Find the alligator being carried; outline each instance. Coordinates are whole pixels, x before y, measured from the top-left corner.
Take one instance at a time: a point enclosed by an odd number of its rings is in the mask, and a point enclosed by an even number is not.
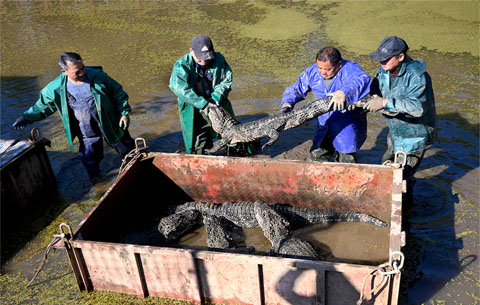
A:
[[[213,130],[221,135],[221,139],[215,142],[212,148],[205,152],[212,154],[217,152],[225,148],[229,145],[237,143],[244,143],[256,141],[266,137],[271,138],[262,146],[262,150],[267,146],[271,145],[279,139],[280,132],[297,127],[318,116],[326,113],[331,110],[331,97],[327,97],[322,99],[318,99],[306,105],[297,108],[289,112],[278,112],[267,117],[241,124],[235,119],[222,107],[207,107],[201,111],[208,117],[212,125]],[[354,104],[350,104],[348,108],[350,110],[354,109],[353,105],[360,105],[366,102],[371,96],[367,96]]]

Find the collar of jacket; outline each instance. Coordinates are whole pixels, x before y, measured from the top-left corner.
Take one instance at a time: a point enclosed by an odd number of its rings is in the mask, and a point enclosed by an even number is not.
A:
[[[91,82],[96,75],[101,71],[102,71],[102,66],[86,66],[85,68],[86,72],[86,76],[90,81]],[[67,80],[67,76],[66,74],[62,72],[60,76],[61,76],[61,79],[62,83],[66,85]]]

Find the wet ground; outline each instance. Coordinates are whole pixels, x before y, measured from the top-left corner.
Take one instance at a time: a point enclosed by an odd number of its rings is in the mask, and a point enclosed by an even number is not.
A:
[[[176,99],[167,86],[173,62],[188,51],[190,39],[200,33],[210,35],[217,50],[226,57],[233,70],[233,89],[230,96],[235,112],[243,122],[257,119],[275,111],[286,87],[294,83],[303,69],[313,63],[316,52],[323,46],[332,45],[338,46],[344,58],[356,61],[372,76],[378,67],[368,57],[384,36],[397,35],[409,42],[411,57],[424,59],[433,82],[437,108],[439,129],[437,143],[428,151],[417,176],[413,210],[409,218],[412,224],[405,251],[409,262],[402,276],[402,302],[412,304],[476,304],[480,303],[479,286],[479,119],[480,83],[479,10],[478,1],[415,1],[407,5],[391,2],[239,1],[1,1],[0,2],[1,32],[1,139],[14,139],[28,135],[11,129],[11,124],[24,110],[35,102],[41,89],[59,74],[58,57],[62,51],[79,52],[87,65],[102,65],[107,73],[121,83],[130,96],[132,109],[130,133],[134,136],[146,139],[150,151],[173,152],[182,144]],[[149,304],[155,301],[101,292],[81,294],[62,251],[49,254],[48,262],[32,287],[23,289],[41,260],[46,246],[63,221],[75,227],[109,187],[117,175],[121,160],[111,148],[106,148],[102,169],[106,179],[95,185],[91,184],[78,158],[68,147],[59,116],[55,115],[28,127],[39,127],[43,136],[53,141],[48,153],[58,182],[58,192],[18,232],[18,243],[9,246],[12,251],[2,256],[0,299],[3,304],[104,304],[108,303]],[[283,133],[279,141],[263,154],[276,158],[303,159],[311,145],[314,123],[310,122],[300,127]],[[369,114],[368,139],[359,153],[360,163],[378,164],[386,146],[387,129],[381,115]]]

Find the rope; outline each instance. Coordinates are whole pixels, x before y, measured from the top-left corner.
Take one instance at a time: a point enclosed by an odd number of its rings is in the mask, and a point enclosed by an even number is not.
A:
[[[359,299],[356,304],[361,305],[364,300],[365,300],[364,296],[364,292],[367,280],[370,276],[373,276],[378,270],[382,277],[382,281],[365,294],[366,295],[371,294],[375,294],[377,289],[381,287],[386,283],[384,279],[389,279],[389,277],[384,275],[380,272],[380,269],[385,269],[385,267],[389,265],[386,263],[378,266],[378,269],[376,269],[369,273],[365,278],[363,282],[361,290]]]
[[[63,234],[54,234],[54,238],[53,239],[48,245],[46,248],[43,259],[42,260],[40,264],[35,270],[36,270],[34,275],[32,279],[30,281],[25,287],[26,288],[28,288],[38,275],[43,268],[47,259],[48,255],[52,248],[54,244],[61,240],[63,237],[64,239],[65,234],[61,233]]]
[[[120,176],[125,170],[128,167],[132,164],[143,155],[146,155],[145,150],[146,152],[148,148],[146,145],[145,139],[141,138],[136,138],[135,141],[135,149],[132,150],[123,158],[122,163],[119,169],[119,172],[116,178],[116,180],[118,180]],[[143,147],[142,147],[138,144],[143,143]]]
[[[382,275],[382,281],[377,285],[372,288],[367,294],[371,294],[374,295],[378,292],[377,289],[383,286],[387,282],[385,281],[390,279],[393,274],[401,273],[401,269],[403,266],[405,258],[403,253],[400,251],[393,251],[390,255],[389,262],[379,265],[378,268],[369,273],[365,278],[363,282],[362,287],[360,294],[359,300],[357,301],[356,305],[361,305],[364,300],[364,291],[368,277],[372,276],[378,271],[379,274]],[[393,260],[393,257],[398,255],[400,257],[396,260]],[[393,270],[386,271],[389,266]]]
[[[136,149],[128,153],[124,158],[120,167],[119,172],[116,178],[116,180],[118,180],[120,176],[125,170],[128,167],[132,164],[143,155]],[[128,162],[126,161],[129,160]]]

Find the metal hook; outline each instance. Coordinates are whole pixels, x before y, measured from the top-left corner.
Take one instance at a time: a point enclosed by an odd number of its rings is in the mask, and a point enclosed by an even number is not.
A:
[[[71,228],[68,224],[64,223],[61,223],[59,226],[60,231],[63,235],[67,237],[67,239],[71,239],[73,236]],[[68,230],[68,232],[65,232],[63,229],[63,227],[66,227]]]
[[[41,137],[40,130],[37,128],[33,128],[31,131],[31,135],[30,140],[35,143],[39,141],[40,141]]]
[[[401,164],[403,168],[406,165],[407,155],[406,153],[402,151],[399,151],[395,153],[394,162],[394,163]],[[398,162],[398,156],[401,155],[403,156],[403,162],[401,163]]]
[[[402,268],[404,264],[405,259],[404,254],[400,251],[394,251],[390,254],[390,258],[389,262],[392,267],[396,270],[398,270]],[[394,263],[393,261],[393,257],[396,255],[400,256],[399,257]],[[400,261],[400,265],[397,265],[398,261]]]
[[[143,151],[147,149],[148,148],[146,144],[146,142],[144,138],[137,138],[136,137],[135,142],[136,151]],[[143,147],[140,147],[140,144],[143,144]]]

